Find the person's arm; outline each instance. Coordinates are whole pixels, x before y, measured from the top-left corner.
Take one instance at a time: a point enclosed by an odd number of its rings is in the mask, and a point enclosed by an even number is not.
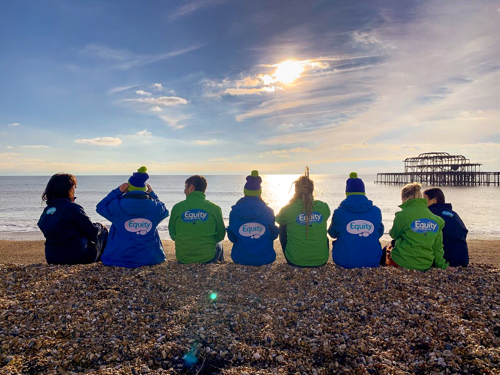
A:
[[[380,221],[379,232],[379,238],[381,238],[383,236],[385,228],[384,224],[381,222]]]
[[[225,227],[223,220],[221,208],[217,206],[217,210],[215,215],[216,223],[216,235],[215,239],[217,243],[223,240],[225,236],[226,232]]]
[[[90,219],[81,206],[77,204],[73,204],[73,211],[72,209],[73,219],[75,224],[80,230],[84,235],[85,237],[94,242],[96,242],[101,230],[101,227],[92,223]]]
[[[273,242],[279,235],[279,228],[276,226],[275,221],[275,217],[274,212],[269,206],[268,209],[268,227],[270,231],[270,237]]]
[[[128,183],[124,183],[117,188],[113,190],[104,198],[97,204],[96,208],[96,212],[113,223],[115,216],[113,211],[110,207],[111,203],[123,195],[123,194],[127,189],[129,185]]]
[[[170,238],[174,241],[175,241],[176,237],[176,232],[175,223],[178,215],[177,210],[178,212],[177,205],[173,205],[175,206],[172,209],[172,214],[169,221],[168,228]]]
[[[393,227],[391,229],[389,233],[391,237],[395,240],[399,239],[401,237],[406,224],[404,220],[405,219],[400,218],[399,215],[402,211],[395,213],[395,218],[393,223]]]
[[[437,237],[433,245],[434,257],[434,263],[435,267],[439,268],[444,270],[448,268],[449,264],[444,258],[443,241],[442,227],[440,225],[440,228],[438,232]]]
[[[236,243],[238,239],[237,235],[233,233],[231,227],[233,220],[233,211],[231,210],[229,217],[229,225],[226,229],[228,237],[228,238],[232,243]]]
[[[338,238],[339,233],[335,226],[339,225],[336,223],[336,218],[337,216],[335,215],[336,211],[337,210],[335,210],[332,216],[331,222],[330,226],[328,230],[328,234],[333,238]]]

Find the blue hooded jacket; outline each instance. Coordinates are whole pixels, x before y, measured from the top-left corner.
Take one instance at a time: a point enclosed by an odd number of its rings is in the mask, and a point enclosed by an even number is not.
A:
[[[338,265],[345,268],[374,267],[378,267],[382,253],[382,250],[379,238],[383,235],[384,229],[381,212],[379,208],[373,205],[373,202],[363,195],[351,195],[347,197],[333,213],[331,225],[328,232],[332,238],[337,238],[333,246],[332,253],[333,261]]]
[[[229,225],[227,229],[228,238],[233,244],[231,256],[234,262],[245,265],[259,266],[272,263],[276,258],[276,254],[273,246],[273,242],[278,236],[279,230],[275,223],[275,216],[273,210],[259,197],[248,196],[241,199],[232,207],[229,218]]]
[[[107,195],[102,201],[97,204],[96,211],[112,223],[109,234],[107,244],[101,259],[103,264],[110,266],[116,266],[132,268],[163,263],[166,259],[157,229],[158,224],[169,215],[169,212],[153,191],[147,193],[140,191],[133,191],[123,194],[117,187]]]
[[[461,266],[466,267],[469,262],[468,246],[466,240],[468,231],[459,215],[452,209],[452,205],[447,203],[435,203],[428,207],[431,212],[436,215],[441,217],[445,221],[445,225],[442,231],[443,233],[443,241],[444,257],[451,267],[456,267]]]

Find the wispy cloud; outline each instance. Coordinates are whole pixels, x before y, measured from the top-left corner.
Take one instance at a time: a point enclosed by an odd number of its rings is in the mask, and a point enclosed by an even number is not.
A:
[[[135,134],[137,136],[147,137],[152,136],[152,133],[150,132],[146,129],[141,131],[140,131]]]
[[[199,49],[203,45],[198,45],[164,53],[154,54],[147,54],[139,55],[123,49],[114,49],[110,47],[98,44],[89,44],[79,51],[79,55],[100,59],[112,63],[115,68],[124,70],[132,68],[145,66],[156,62],[174,57]]]
[[[89,145],[104,146],[118,146],[122,144],[122,140],[118,138],[110,137],[97,137],[99,138],[87,139],[79,139],[75,140],[76,143]]]
[[[21,123],[15,122],[13,123],[9,123],[8,126],[10,127],[14,127],[21,126]]]
[[[134,92],[138,95],[143,96],[151,96],[152,94],[152,93],[144,91],[145,90],[137,90]]]
[[[51,148],[51,147],[44,145],[22,145],[24,146],[19,146],[19,147],[24,148],[28,148],[41,149],[45,149],[43,148],[47,149]]]
[[[162,90],[163,88],[162,84],[158,83],[155,83],[151,85],[150,84],[150,88],[157,90]]]
[[[124,99],[120,102],[127,103],[134,103],[151,105],[158,106],[165,106],[163,107],[171,106],[175,106],[181,104],[187,104],[187,100],[179,97],[170,97],[163,96],[155,98],[146,98]]]
[[[196,1],[191,1],[185,4],[174,11],[168,15],[169,20],[173,21],[177,19],[182,17],[187,16],[203,8],[211,7],[216,6],[225,2],[227,0],[194,0]]]
[[[194,144],[202,146],[212,145],[218,143],[218,140],[214,139],[210,139],[212,140],[197,140],[193,142]]]

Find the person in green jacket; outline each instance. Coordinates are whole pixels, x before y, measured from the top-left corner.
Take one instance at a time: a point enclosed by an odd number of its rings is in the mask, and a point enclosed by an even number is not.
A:
[[[327,237],[327,220],[330,216],[331,212],[327,204],[318,200],[314,200],[313,194],[314,190],[314,183],[309,177],[309,170],[306,166],[306,173],[294,182],[295,188],[295,193],[288,205],[281,209],[276,218],[276,222],[280,225],[280,233],[279,237],[285,257],[288,263],[295,266],[306,267],[315,267],[324,265],[327,261],[329,257],[329,245]]]
[[[403,210],[396,213],[393,226],[389,233],[394,240],[394,247],[387,257],[387,264],[404,268],[424,271],[429,269],[433,266],[442,269],[448,268],[448,264],[444,258],[442,230],[444,226],[444,220],[438,216],[433,214],[427,207],[427,203],[422,194],[421,189],[421,184],[417,183],[411,183],[404,186],[401,191],[402,205],[398,206]]]
[[[225,226],[223,220],[221,208],[205,198],[205,193],[207,186],[207,181],[203,176],[195,175],[188,178],[185,182],[185,187],[184,192],[186,196],[186,200],[179,202],[172,208],[170,221],[168,227],[171,239],[175,241],[176,258],[178,262],[186,264],[193,263],[212,263],[224,261],[223,247],[221,242],[225,236]]]

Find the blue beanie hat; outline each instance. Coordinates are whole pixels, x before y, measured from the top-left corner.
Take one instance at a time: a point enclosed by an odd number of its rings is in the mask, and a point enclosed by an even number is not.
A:
[[[247,196],[260,196],[261,194],[261,185],[262,179],[259,175],[258,171],[257,170],[253,170],[250,175],[246,177],[246,181],[247,181],[244,187],[244,194]]]
[[[349,176],[350,178],[347,180],[346,185],[346,196],[353,195],[365,195],[365,187],[363,181],[359,178],[358,177],[356,172],[352,172]]]
[[[129,184],[128,190],[131,191],[147,191],[147,186],[146,188],[145,182],[148,180],[149,176],[146,172],[147,172],[147,168],[143,165],[142,167],[138,169],[138,171],[133,173],[133,174],[129,179],[128,181],[130,185]]]

